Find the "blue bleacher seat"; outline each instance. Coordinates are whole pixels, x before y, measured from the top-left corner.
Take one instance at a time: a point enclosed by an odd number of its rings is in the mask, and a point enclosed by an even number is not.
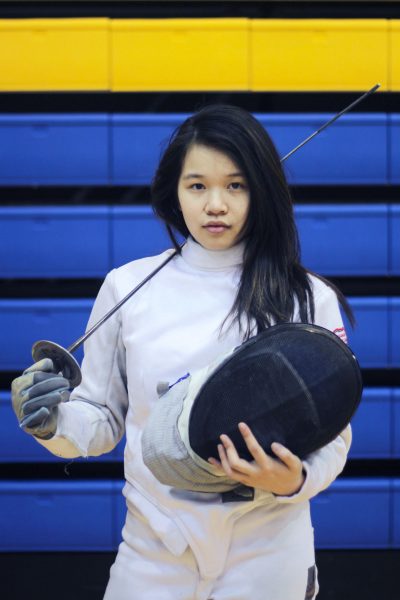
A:
[[[393,439],[392,414],[392,390],[389,388],[367,388],[364,389],[361,403],[352,421],[353,437],[349,455],[350,458],[364,459],[391,458],[392,454]]]
[[[0,137],[2,141],[0,148],[0,185],[80,185],[85,184],[102,185],[110,183],[109,160],[109,116],[105,114],[25,114],[23,115],[0,115]]]
[[[345,116],[331,129],[321,134],[297,154],[289,158],[285,165],[290,182],[298,184],[383,184],[388,182],[387,131],[387,114],[360,114]],[[142,184],[150,182],[162,150],[174,128],[182,122],[186,115],[145,115],[141,116],[124,114],[112,116],[113,130],[113,184]],[[332,115],[323,113],[319,114],[270,115],[258,113],[257,118],[265,125],[276,145],[281,156],[288,152],[329,119]],[[370,143],[365,143],[367,137]]]
[[[316,547],[320,549],[345,549],[358,548],[362,549],[381,548],[389,548],[391,541],[392,513],[390,479],[340,479],[336,481],[326,490],[311,500],[311,509],[315,535]]]
[[[390,156],[390,183],[396,185],[400,184],[400,114],[389,114],[390,138],[390,150],[389,148]]]
[[[19,428],[17,420],[11,405],[11,395],[9,391],[1,391],[0,396],[0,463],[19,462],[52,462],[59,459],[47,451],[47,450]]]
[[[125,518],[126,508],[125,501],[121,493],[124,483],[120,481],[34,480],[13,481],[3,480],[0,484],[0,551],[115,551],[121,539],[121,531]],[[400,545],[399,519],[400,509],[400,480],[364,479],[339,479],[311,501],[311,508],[317,548],[366,549],[388,548]],[[394,507],[391,499],[394,494]]]
[[[112,207],[111,236],[112,241],[111,262],[111,267],[117,267],[130,261],[152,255],[156,255],[173,246],[163,223],[156,218],[150,206],[135,206],[131,207]]]
[[[400,388],[394,388],[393,393],[393,416],[392,420],[393,432],[393,456],[396,458],[400,458]]]
[[[62,462],[66,464],[70,464],[72,459],[64,459],[54,455],[48,451],[32,437],[19,428],[18,423],[11,404],[11,394],[9,390],[0,391],[0,463],[39,463]],[[100,462],[123,461],[124,442],[120,442],[115,450],[97,457],[81,458],[73,459],[73,461],[83,462],[90,461]]]
[[[400,274],[400,204],[389,206],[390,224],[390,259],[391,274],[399,276]],[[400,135],[400,127],[399,129],[399,137]],[[399,163],[400,161],[400,154],[399,156]]]
[[[142,257],[157,254],[172,246],[164,226],[154,215],[150,205],[105,207],[97,206],[65,207],[45,206],[23,207],[0,207],[0,277],[12,278],[91,277],[103,277],[111,268]],[[328,276],[339,275],[383,275],[400,273],[400,233],[400,207],[383,205],[297,205],[295,211],[301,243],[303,263],[312,270]]]
[[[298,227],[301,245],[302,261],[305,266],[313,271],[326,275],[358,276],[367,275],[387,275],[389,267],[388,260],[388,205],[330,205],[299,205],[295,207],[296,222]]]
[[[152,178],[162,153],[175,129],[189,115],[183,114],[145,114],[141,115],[135,114],[119,114],[111,116],[112,130],[112,183],[120,185],[134,184],[141,185],[148,185]]]
[[[70,345],[85,332],[86,327],[93,301],[89,299],[58,300],[33,300],[12,299],[8,300],[0,300],[0,370],[21,370],[32,364],[31,347],[36,340],[46,339],[53,341],[65,347]],[[82,358],[82,352],[80,348],[74,355],[79,362]]]
[[[299,185],[380,184],[388,183],[388,161],[387,138],[388,123],[386,114],[350,114],[343,116],[332,127],[328,128],[285,161],[285,170],[290,183]],[[299,144],[331,118],[333,114],[319,113],[321,114],[290,114],[256,115],[266,128],[276,145],[281,158]]]
[[[387,154],[387,116],[383,114],[353,114],[344,116],[331,127],[321,133],[292,156],[285,163],[285,170],[290,184],[308,185],[378,184],[388,183]],[[256,115],[270,134],[277,147],[281,158],[320,127],[334,115],[322,113],[318,114]]]
[[[348,299],[353,310],[357,321],[356,328],[352,330],[345,316],[344,320],[350,346],[360,362],[361,367],[366,368],[383,368],[391,366],[391,362],[389,350],[389,333],[390,321],[389,298],[353,297]]]
[[[116,496],[120,492],[114,482],[105,480],[94,481],[54,480],[13,481],[1,480],[0,485],[0,551],[14,552],[53,551],[115,551],[118,539],[116,529]]]
[[[66,278],[104,277],[109,269],[110,261],[110,208],[98,206],[94,207],[83,206],[61,207],[49,206],[21,207],[0,207],[0,277],[11,278],[49,278],[53,277]]]
[[[175,128],[186,118],[187,114],[115,114],[38,114],[4,115],[0,116],[0,134],[4,142],[0,149],[0,185],[119,185],[149,185],[161,154]],[[345,116],[284,163],[290,182],[294,184],[341,184],[389,184],[388,127],[388,115],[363,113]],[[258,118],[266,126],[277,146],[282,157],[330,118],[330,114],[300,114],[258,114]],[[392,158],[392,177],[396,178],[397,160]],[[395,114],[391,122],[395,131],[398,125]],[[395,144],[392,152],[396,155],[397,149]]]
[[[390,354],[390,364],[394,367],[400,368],[400,298],[395,297],[390,299],[390,346],[389,350]]]
[[[353,435],[353,440],[350,452],[350,458],[383,458],[400,457],[400,397],[398,388],[366,388],[363,393],[363,398],[360,406],[352,421]],[[11,406],[10,391],[2,391],[0,395],[0,462],[50,462],[62,460],[48,452],[34,440],[18,428],[17,421]],[[123,461],[125,439],[124,437],[113,452],[97,457],[90,457],[89,461]]]
[[[368,388],[364,390],[361,405],[352,421],[353,435],[353,440],[350,452],[350,458],[390,458],[394,456],[400,457],[400,397],[398,389],[382,388]],[[16,418],[11,405],[10,391],[0,391],[0,463],[65,461],[47,451],[30,436],[19,429]],[[125,437],[112,452],[87,459],[82,459],[96,462],[123,461]],[[397,402],[394,396],[397,392]]]
[[[33,300],[11,299],[9,300],[0,300],[0,326],[2,333],[0,340],[0,370],[21,370],[31,363],[30,351],[33,343],[40,339],[49,339],[67,347],[84,333],[94,299],[50,300]],[[398,367],[400,363],[399,319],[400,315],[399,304],[400,298],[362,298],[354,297],[349,299],[357,320],[357,327],[353,332],[345,319],[350,345],[363,368],[375,368]],[[79,350],[76,357],[81,360],[82,354]]]

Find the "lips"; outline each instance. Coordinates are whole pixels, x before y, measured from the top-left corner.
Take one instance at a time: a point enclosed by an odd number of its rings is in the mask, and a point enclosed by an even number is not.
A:
[[[223,222],[216,221],[212,221],[202,226],[208,231],[211,233],[220,233],[230,228],[230,226]]]
[[[207,229],[217,227],[224,229],[229,229],[230,225],[228,225],[222,221],[211,221],[202,226],[206,228]]]

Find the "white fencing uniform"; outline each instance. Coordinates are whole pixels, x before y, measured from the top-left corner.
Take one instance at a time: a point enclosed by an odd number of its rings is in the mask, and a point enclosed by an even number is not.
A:
[[[173,382],[186,373],[207,365],[219,355],[240,344],[242,339],[237,326],[225,327],[221,334],[220,327],[231,308],[238,289],[243,251],[242,244],[227,250],[207,250],[189,238],[180,256],[174,258],[87,341],[82,369],[83,381],[72,393],[70,402],[60,405],[57,433],[51,440],[39,442],[55,454],[66,457],[98,455],[113,449],[126,431],[124,494],[128,505],[128,516],[123,532],[123,538],[104,600],[208,600],[308,600],[316,596],[312,583],[314,559],[313,537],[308,500],[329,485],[343,469],[351,440],[350,427],[328,445],[309,456],[304,462],[306,478],[301,490],[291,497],[279,497],[256,489],[254,501],[223,503],[220,495],[181,491],[161,484],[144,465],[141,454],[141,434],[148,415],[158,398],[156,388],[158,381]],[[166,258],[165,254],[135,261],[111,272],[102,286],[90,317],[89,326],[96,322],[148,274]],[[333,331],[344,331],[336,294],[317,278],[311,277],[315,302],[315,323]]]

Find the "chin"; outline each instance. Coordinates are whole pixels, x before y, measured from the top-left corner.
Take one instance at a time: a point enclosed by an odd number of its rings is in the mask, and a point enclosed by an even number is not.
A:
[[[224,250],[228,249],[232,247],[237,243],[236,236],[232,235],[232,232],[228,231],[221,235],[211,235],[204,231],[200,230],[201,231],[191,232],[191,236],[195,241],[206,249],[211,250]]]
[[[209,250],[225,250],[230,248],[236,243],[232,240],[214,239],[209,240],[208,238],[207,240],[203,240],[200,242],[202,246]]]

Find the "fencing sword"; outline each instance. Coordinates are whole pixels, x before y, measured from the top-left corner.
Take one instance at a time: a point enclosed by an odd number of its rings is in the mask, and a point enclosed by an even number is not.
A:
[[[149,274],[108,312],[96,323],[72,344],[66,348],[54,342],[46,340],[40,340],[34,343],[32,347],[32,356],[35,362],[48,357],[52,360],[55,367],[60,372],[69,380],[72,388],[78,386],[82,379],[80,366],[73,354],[77,349],[81,347],[86,340],[110,318],[136,293],[180,252],[184,244],[182,244],[179,249],[174,250],[158,267]],[[381,85],[378,83],[334,116],[295,147],[281,159],[281,164],[285,161],[312,139],[328,127],[344,114],[351,110],[358,104],[377,90]]]

